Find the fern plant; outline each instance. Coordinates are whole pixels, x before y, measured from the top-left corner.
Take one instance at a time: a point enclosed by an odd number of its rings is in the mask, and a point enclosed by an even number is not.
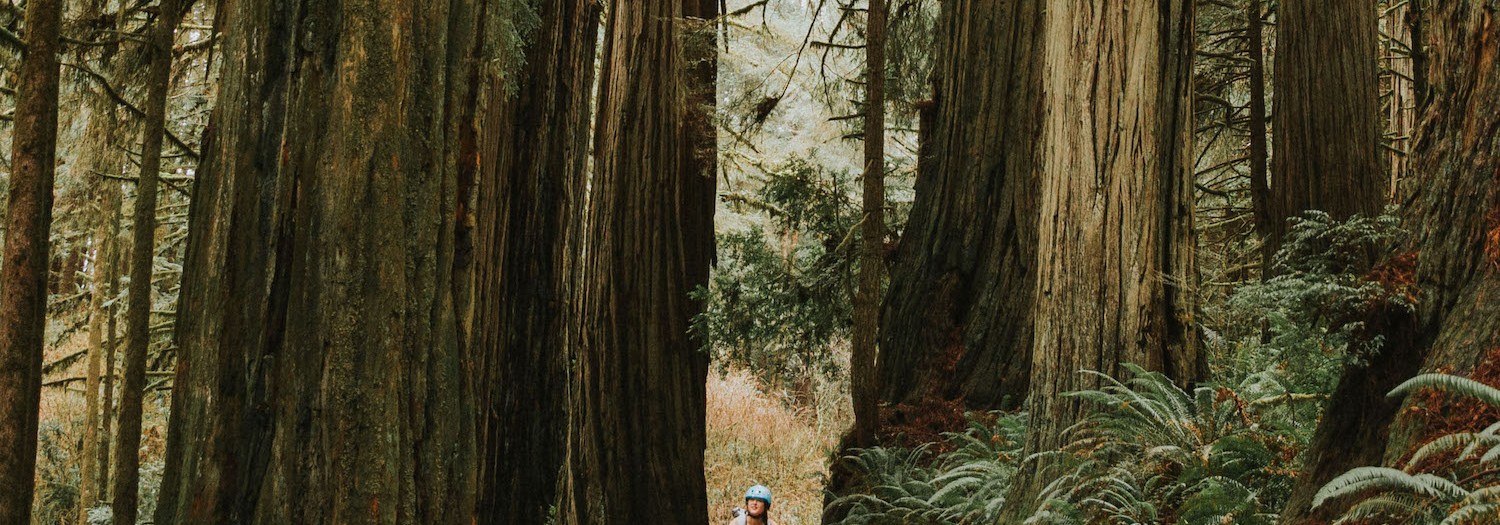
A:
[[[1087,371],[1101,380],[1103,387],[1066,394],[1093,403],[1098,408],[1070,430],[1070,443],[1061,450],[1044,453],[1059,474],[1042,492],[1042,503],[1027,522],[1031,523],[1235,523],[1246,524],[1275,523],[1276,513],[1290,491],[1290,440],[1279,433],[1280,427],[1262,424],[1257,399],[1247,399],[1231,388],[1203,386],[1188,393],[1162,374],[1126,364],[1130,377],[1123,382],[1108,375]]]
[[[979,419],[972,420],[966,432],[944,434],[951,451],[933,456],[934,443],[911,449],[876,447],[857,450],[855,454],[845,457],[864,481],[864,487],[833,501],[830,506],[848,511],[838,525],[929,524],[975,524],[995,522],[1005,501],[1005,493],[1016,470],[1017,458],[1021,450],[1024,414],[998,416],[992,424]]]
[[[1350,470],[1324,485],[1314,497],[1314,507],[1347,498],[1359,498],[1337,523],[1362,522],[1390,522],[1453,525],[1495,523],[1500,520],[1500,422],[1496,422],[1477,432],[1457,432],[1444,435],[1418,448],[1400,468],[1378,467],[1361,467]],[[1405,382],[1390,393],[1391,397],[1405,396],[1421,388],[1432,388],[1476,399],[1492,406],[1500,406],[1500,390],[1472,379],[1444,374],[1423,374]]]
[[[1217,360],[1228,378],[1270,370],[1281,373],[1297,392],[1331,392],[1345,363],[1359,360],[1378,349],[1380,340],[1361,336],[1364,314],[1376,305],[1389,304],[1411,309],[1411,300],[1400,291],[1368,274],[1368,262],[1403,234],[1397,217],[1390,212],[1374,217],[1355,216],[1341,222],[1316,209],[1292,220],[1285,240],[1271,261],[1275,273],[1270,279],[1236,288],[1227,302],[1216,308],[1210,305],[1209,317],[1224,319],[1215,325],[1226,326],[1226,333],[1210,332],[1208,340],[1224,357]],[[1316,419],[1316,412],[1299,414],[1306,420]]]

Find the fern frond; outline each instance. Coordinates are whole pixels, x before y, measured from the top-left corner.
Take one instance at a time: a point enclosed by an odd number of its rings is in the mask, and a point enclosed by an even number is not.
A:
[[[1428,373],[1419,375],[1399,385],[1389,393],[1387,397],[1396,398],[1406,395],[1419,388],[1426,387],[1433,388],[1468,397],[1472,397],[1492,406],[1500,406],[1500,389],[1469,378],[1445,374]]]
[[[1356,494],[1365,490],[1376,489],[1405,491],[1439,499],[1455,500],[1468,495],[1468,491],[1447,479],[1428,474],[1410,474],[1401,470],[1384,467],[1359,467],[1340,475],[1323,486],[1314,497],[1313,506],[1318,507],[1330,499]]]

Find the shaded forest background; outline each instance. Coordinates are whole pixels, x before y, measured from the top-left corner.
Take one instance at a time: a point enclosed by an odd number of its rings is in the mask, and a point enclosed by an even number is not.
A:
[[[779,523],[1500,523],[1500,124],[1500,10],[1481,0],[1116,0],[1064,3],[1023,0],[305,0],[0,0],[0,131],[5,249],[0,278],[0,523],[505,523],[726,522],[749,484],[771,485]]]

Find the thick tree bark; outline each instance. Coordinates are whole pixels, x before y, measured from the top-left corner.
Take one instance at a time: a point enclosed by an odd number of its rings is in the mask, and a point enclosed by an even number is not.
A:
[[[578,246],[569,242],[582,204],[588,157],[588,138],[599,12],[593,0],[541,2],[536,13],[542,24],[527,47],[525,68],[516,78],[518,90],[513,96],[503,89],[488,90],[489,106],[481,139],[475,244],[475,307],[473,345],[479,376],[475,379],[480,453],[478,500],[479,523],[544,523],[550,506],[556,503],[556,488],[566,452],[568,356],[564,334],[570,287],[566,265],[574,259]]]
[[[596,127],[594,167],[579,272],[576,322],[570,335],[576,361],[570,430],[569,469],[559,510],[561,524],[605,524],[647,515],[653,522],[683,524],[707,522],[704,464],[707,357],[698,338],[689,335],[690,320],[702,307],[689,293],[706,284],[714,250],[713,231],[716,143],[712,122],[717,36],[712,20],[718,13],[718,0],[645,0],[614,3],[607,23]]]
[[[138,510],[139,459],[145,374],[151,339],[150,316],[152,305],[158,179],[161,163],[161,146],[165,129],[165,114],[171,74],[173,39],[183,6],[182,0],[161,0],[157,20],[153,24],[146,79],[147,90],[142,147],[141,169],[136,188],[130,273],[129,301],[126,314],[128,338],[122,374],[119,423],[115,439],[115,455],[112,503],[113,518],[119,523],[135,524]]]
[[[1193,261],[1193,187],[1190,160],[1192,125],[1190,110],[1193,44],[1193,3],[1186,0],[1128,0],[1087,4],[1050,4],[1045,15],[1045,115],[1042,134],[1039,242],[1034,318],[1035,341],[1029,400],[1030,423],[1025,449],[1028,454],[1056,449],[1067,442],[1065,430],[1085,416],[1088,404],[1061,396],[1066,392],[1099,387],[1099,379],[1079,374],[1080,369],[1118,375],[1124,363],[1135,363],[1186,384],[1200,377],[1205,367],[1193,322],[1196,273]],[[1017,479],[1019,511],[1030,512],[1036,492],[1048,481],[1034,475],[1041,466],[1032,466]]]
[[[931,153],[917,176],[915,201],[894,262],[882,318],[880,366],[882,397],[886,402],[915,404],[924,398],[963,399],[972,409],[1017,408],[1026,395],[1032,339],[1030,310],[1035,276],[1037,203],[1036,145],[1041,124],[1041,2],[1030,1],[962,0],[942,3]]]
[[[5,221],[3,262],[0,266],[0,401],[0,464],[0,525],[22,525],[30,523],[34,483],[48,280],[49,232],[52,217],[58,110],[59,69],[57,57],[62,0],[30,0],[26,8],[25,41],[27,49],[16,77],[16,105],[14,109],[9,197]]]
[[[459,162],[463,161],[452,120],[473,113],[451,105],[469,99],[478,2],[370,0],[226,3],[219,14],[224,30],[222,84],[195,187],[177,335],[180,348],[161,499],[156,518],[158,524],[407,523],[472,524],[475,468],[472,394],[460,352],[457,308],[453,300]]]
[[[1284,0],[1279,7],[1274,86],[1275,99],[1272,171],[1272,221],[1264,249],[1273,254],[1281,245],[1287,231],[1287,220],[1309,210],[1321,210],[1340,220],[1356,214],[1371,216],[1381,213],[1386,179],[1379,152],[1381,127],[1376,54],[1378,49],[1375,5],[1365,0]]]
[[[860,262],[857,289],[854,304],[850,369],[854,419],[851,444],[856,447],[868,447],[875,444],[875,434],[879,425],[877,355],[880,301],[885,270],[884,257],[885,225],[884,220],[885,194],[885,53],[888,11],[886,0],[869,0],[866,39],[866,95],[864,105],[864,171],[863,175]]]
[[[1296,0],[1281,3],[1278,20],[1272,177],[1272,224],[1264,246],[1266,261],[1280,247],[1287,230],[1287,220],[1309,210],[1323,210],[1339,221],[1356,214],[1370,216],[1380,213],[1386,198],[1387,175],[1380,155],[1381,125],[1377,72],[1378,24],[1374,5],[1358,0],[1319,2]],[[1326,413],[1315,436],[1288,508],[1282,514],[1283,523],[1304,523],[1311,497],[1319,486],[1348,469],[1378,459],[1384,440],[1382,430],[1390,421],[1390,403],[1384,401],[1384,393],[1405,377],[1399,370],[1414,368],[1414,357],[1393,340],[1390,349],[1366,362],[1346,367],[1328,405],[1349,407]],[[1400,312],[1375,313],[1381,324],[1399,324]],[[1264,275],[1274,275],[1274,267],[1265,267]],[[1393,334],[1395,339],[1405,339],[1409,334]]]
[[[1382,265],[1398,284],[1408,280],[1416,286],[1416,312],[1385,322],[1369,322],[1386,341],[1381,350],[1356,380],[1371,383],[1360,395],[1340,396],[1350,373],[1330,400],[1308,456],[1306,481],[1297,484],[1282,523],[1321,523],[1342,510],[1331,504],[1309,513],[1307,507],[1313,494],[1331,477],[1355,466],[1398,463],[1426,438],[1424,429],[1435,422],[1408,400],[1388,400],[1384,394],[1422,370],[1494,377],[1492,358],[1500,347],[1500,294],[1500,139],[1500,27],[1492,21],[1494,14],[1478,2],[1458,1],[1433,4],[1432,31],[1431,98],[1416,140],[1412,168],[1417,179],[1415,203],[1406,218],[1414,240],[1391,261]],[[1348,428],[1358,433],[1359,441],[1353,439]]]

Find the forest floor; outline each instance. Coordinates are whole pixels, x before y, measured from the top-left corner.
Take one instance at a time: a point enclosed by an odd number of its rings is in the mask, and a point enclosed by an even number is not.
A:
[[[731,509],[743,506],[743,494],[751,484],[763,484],[771,488],[774,496],[773,518],[785,525],[815,525],[820,523],[828,456],[836,447],[839,439],[852,420],[847,394],[830,383],[818,386],[810,406],[790,404],[760,389],[757,382],[745,371],[731,370],[724,374],[710,372],[707,388],[707,433],[706,470],[711,524],[729,523]]]

